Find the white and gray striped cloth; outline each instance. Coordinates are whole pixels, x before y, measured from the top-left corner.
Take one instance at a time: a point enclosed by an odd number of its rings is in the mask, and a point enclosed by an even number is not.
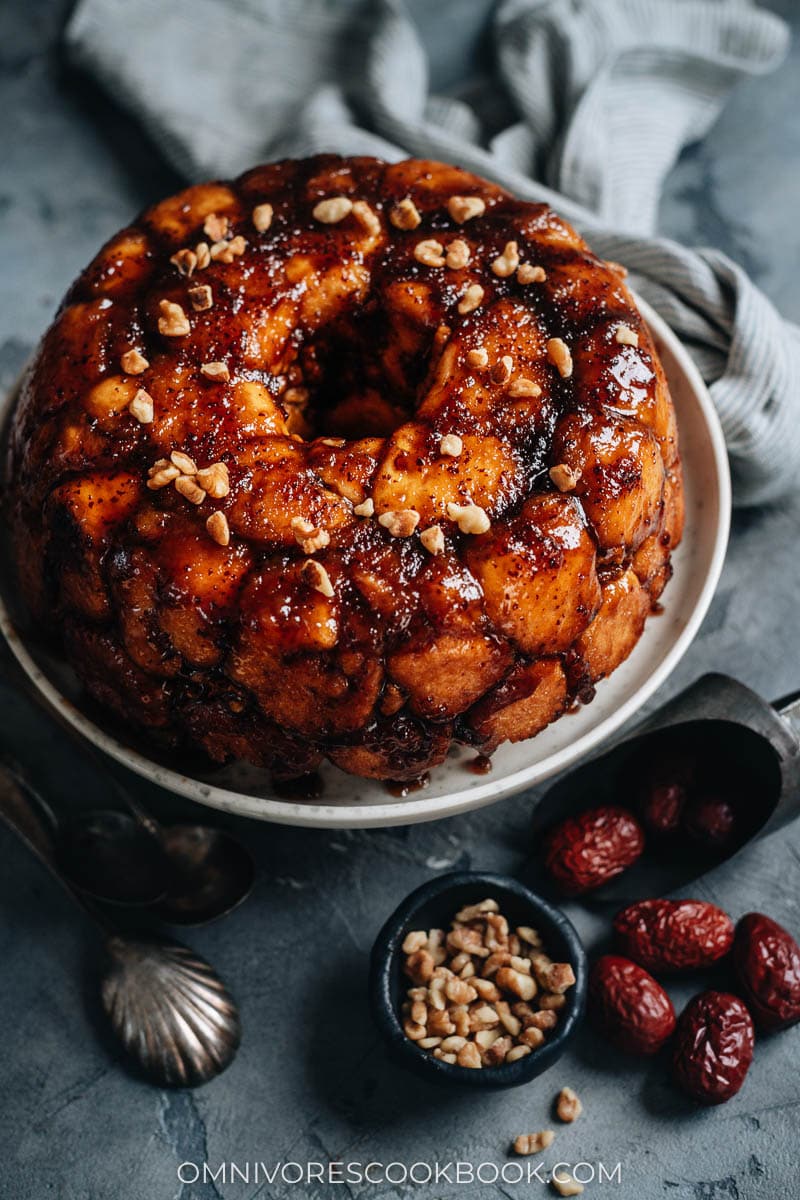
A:
[[[450,160],[496,180],[523,198],[548,201],[587,235],[597,252],[626,264],[636,287],[688,345],[709,385],[727,438],[737,504],[770,502],[796,487],[800,472],[800,330],[784,320],[735,263],[715,249],[691,250],[654,234],[662,182],[683,147],[706,133],[737,79],[773,69],[786,53],[787,33],[783,21],[743,0],[504,0],[494,20],[498,81],[476,92],[475,103],[429,94],[426,53],[400,0],[169,0],[80,0],[66,31],[72,61],[91,72],[118,100],[135,112],[170,160],[190,179],[231,175],[265,159],[325,151],[376,154],[394,161],[409,154]],[[511,101],[503,129],[489,137],[484,131],[501,94]]]

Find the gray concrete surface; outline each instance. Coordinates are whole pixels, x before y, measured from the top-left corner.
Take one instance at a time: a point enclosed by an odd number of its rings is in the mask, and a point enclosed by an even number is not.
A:
[[[510,1136],[547,1125],[551,1097],[564,1082],[576,1087],[585,1102],[585,1116],[558,1135],[559,1158],[622,1167],[622,1183],[588,1184],[586,1195],[632,1200],[769,1200],[798,1197],[799,1030],[759,1043],[753,1069],[741,1094],[723,1108],[699,1113],[666,1085],[663,1063],[623,1062],[587,1033],[558,1067],[523,1090],[479,1098],[436,1092],[388,1065],[365,1010],[364,977],[370,942],[383,919],[405,893],[445,865],[517,871],[524,861],[530,794],[476,814],[418,828],[338,834],[238,825],[257,855],[260,875],[251,901],[227,921],[186,938],[219,966],[241,1004],[245,1032],[241,1052],[228,1073],[198,1092],[162,1092],[127,1075],[102,1031],[96,1001],[97,942],[57,889],[3,829],[0,833],[0,1197],[18,1200],[226,1200],[332,1196],[480,1200],[548,1194],[541,1183],[317,1186],[253,1181],[253,1163],[461,1161],[502,1165]],[[11,383],[72,278],[102,241],[144,204],[177,183],[135,128],[86,82],[65,74],[54,48],[67,5],[60,0],[6,0],[0,9],[0,383]],[[720,246],[741,261],[790,317],[800,319],[796,216],[800,207],[800,126],[797,121],[800,53],[774,75],[743,86],[703,146],[691,150],[675,171],[664,206],[664,224],[678,238]],[[737,516],[725,573],[701,635],[659,698],[666,698],[709,667],[729,671],[770,697],[800,687],[799,496],[790,503]],[[755,907],[800,930],[800,829],[796,826],[753,847],[694,891],[739,913]],[[0,742],[36,758],[55,794],[102,799],[103,788],[14,689],[0,683]],[[477,61],[486,0],[448,0],[437,7],[416,0],[411,6],[431,46],[435,77],[445,85],[460,75],[464,59]],[[178,1163],[250,1165],[251,1182],[180,1183]],[[602,939],[602,916],[575,907],[575,919],[590,946]],[[138,781],[130,784],[162,812],[191,809]],[[800,32],[800,9],[783,0],[782,11]],[[672,991],[681,1002],[692,988],[682,984]]]

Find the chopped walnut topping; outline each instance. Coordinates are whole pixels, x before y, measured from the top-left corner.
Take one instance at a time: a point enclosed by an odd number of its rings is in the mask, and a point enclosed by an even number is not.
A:
[[[488,365],[489,359],[488,351],[484,347],[481,347],[470,350],[467,354],[467,361],[468,365],[474,368],[484,368]]]
[[[618,344],[629,346],[638,347],[639,343],[639,337],[637,332],[627,325],[623,324],[617,328],[615,335],[615,340]]]
[[[128,406],[129,412],[142,424],[147,424],[152,423],[154,416],[154,404],[152,396],[144,389],[139,388]]]
[[[479,307],[483,300],[484,296],[484,289],[480,284],[472,283],[466,289],[458,305],[458,312],[462,315],[469,314]]]
[[[171,452],[170,459],[174,466],[177,467],[182,474],[194,476],[198,470],[196,463],[190,456],[181,451],[176,450]]]
[[[394,227],[403,230],[412,230],[418,227],[422,219],[420,214],[414,202],[409,196],[394,204],[389,213],[389,220]]]
[[[500,967],[496,973],[496,985],[505,991],[509,991],[524,1001],[529,1001],[536,993],[536,984],[531,976],[510,967]]]
[[[559,491],[567,493],[574,490],[581,476],[581,469],[574,469],[566,464],[557,464],[549,469],[549,474],[550,478]]]
[[[296,542],[307,556],[330,544],[330,536],[326,529],[316,527],[306,519],[301,517],[293,517],[290,526]]]
[[[413,533],[419,523],[420,517],[418,512],[412,509],[392,511],[381,514],[378,518],[378,523],[387,530],[392,537],[408,537]]]
[[[188,296],[193,310],[197,312],[208,310],[213,306],[213,295],[211,287],[206,284],[193,287],[188,290]]]
[[[170,263],[175,266],[180,274],[187,277],[191,276],[197,265],[197,256],[193,250],[184,248],[178,251],[170,258]]]
[[[307,584],[327,598],[333,597],[335,593],[327,571],[321,564],[312,559],[307,559],[301,569],[301,576]]]
[[[428,939],[428,935],[426,931],[422,930],[408,932],[402,944],[402,952],[407,955],[413,954],[427,946]]]
[[[513,359],[510,355],[504,355],[492,366],[491,376],[494,382],[502,384],[507,383],[510,379],[514,364]]]
[[[207,243],[203,241],[197,244],[195,248],[195,252],[197,259],[197,270],[206,269],[209,265],[211,260],[210,249]]]
[[[518,282],[523,285],[526,285],[538,282],[543,282],[546,278],[546,271],[540,266],[535,266],[527,263],[523,263],[518,267],[516,277]]]
[[[244,253],[247,243],[242,235],[237,235],[229,241],[217,241],[212,244],[210,248],[210,256],[212,260],[228,264],[232,263],[236,257],[240,256]]]
[[[215,213],[211,213],[205,219],[203,226],[203,231],[212,242],[218,242],[224,239],[228,236],[230,228],[230,222],[228,217],[224,216],[220,216]]]
[[[362,200],[358,200],[353,203],[352,208],[353,215],[359,224],[370,237],[377,237],[381,232],[381,224],[380,219],[376,212],[370,207],[368,203]]]
[[[226,363],[219,361],[212,361],[201,365],[200,370],[201,374],[207,379],[214,382],[229,382],[231,378],[230,371]]]
[[[136,349],[131,349],[122,354],[120,361],[121,368],[126,374],[133,375],[138,375],[143,373],[149,368],[150,364],[148,360]]]
[[[221,462],[216,462],[203,469],[198,470],[195,477],[198,484],[211,498],[220,499],[228,495],[230,491],[230,479],[227,465]]]
[[[459,457],[463,449],[463,442],[460,436],[453,434],[443,436],[439,444],[439,451],[442,456],[449,457]]]
[[[312,210],[313,218],[323,224],[337,224],[349,215],[353,208],[353,203],[350,198],[343,196],[336,196],[319,201]]]
[[[467,196],[451,196],[447,202],[448,211],[453,220],[461,224],[483,214],[486,208],[485,201],[481,197]]]
[[[160,333],[165,336],[172,337],[184,336],[190,333],[190,323],[182,307],[175,303],[162,299],[159,303],[161,315],[158,320],[158,328]]]
[[[272,223],[274,213],[273,206],[269,203],[264,202],[258,205],[252,210],[252,223],[257,232],[262,233],[268,231]]]
[[[537,1133],[518,1135],[513,1144],[513,1149],[516,1154],[526,1156],[538,1153],[552,1145],[555,1135],[553,1131],[545,1130]]]
[[[193,504],[198,505],[202,504],[206,497],[206,493],[195,481],[190,475],[179,475],[174,482],[174,486],[178,492]]]
[[[374,503],[371,497],[367,497],[364,501],[354,506],[353,511],[356,516],[363,518],[367,518],[374,515]]]
[[[563,1087],[556,1098],[556,1114],[561,1121],[565,1123],[572,1123],[580,1116],[583,1110],[581,1101],[572,1088],[568,1087]]]
[[[447,506],[447,514],[457,525],[460,531],[465,534],[479,535],[487,532],[491,525],[490,519],[484,509],[474,504],[460,505],[450,502]]]
[[[160,459],[148,470],[148,476],[147,487],[152,490],[157,490],[166,486],[180,476],[180,469],[166,459]]]
[[[558,1194],[564,1197],[570,1197],[583,1194],[584,1190],[584,1185],[577,1181],[568,1173],[559,1170],[558,1175],[553,1175],[551,1180],[553,1187]]]
[[[566,379],[571,377],[573,370],[573,362],[570,350],[564,341],[559,337],[548,339],[546,347],[548,355],[550,359],[556,367],[561,377]]]
[[[495,258],[491,265],[492,272],[499,277],[504,278],[511,276],[516,271],[519,266],[519,261],[518,245],[516,241],[507,242],[501,255]]]
[[[515,399],[520,398],[537,397],[541,395],[542,391],[541,387],[534,381],[526,377],[519,377],[510,382],[507,391],[508,396]]]
[[[286,388],[281,397],[281,402],[286,405],[291,406],[301,407],[307,404],[310,394],[309,390],[303,387],[296,386]]]
[[[445,541],[444,534],[440,526],[434,525],[424,530],[420,534],[420,541],[423,546],[431,555],[436,556],[442,553],[445,547]]]
[[[455,239],[447,246],[446,257],[446,264],[448,268],[455,269],[462,269],[468,265],[471,257],[471,250],[469,244],[465,241],[461,239]]]
[[[443,267],[445,264],[444,249],[441,243],[434,239],[426,239],[417,243],[414,249],[414,256],[416,260],[424,265],[432,267]]]
[[[230,531],[228,521],[226,515],[220,511],[216,511],[207,518],[206,525],[206,529],[214,541],[221,546],[227,546],[230,541]]]

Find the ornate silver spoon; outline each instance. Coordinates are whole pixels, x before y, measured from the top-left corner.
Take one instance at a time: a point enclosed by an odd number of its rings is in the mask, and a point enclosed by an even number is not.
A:
[[[101,986],[102,1004],[117,1038],[147,1076],[162,1086],[195,1086],[213,1078],[232,1062],[239,1045],[241,1033],[238,1009],[220,978],[205,960],[186,947],[172,942],[124,937],[110,925],[87,898],[74,889],[57,865],[51,829],[13,773],[0,765],[0,819],[19,836],[100,929],[104,937],[108,960]]]

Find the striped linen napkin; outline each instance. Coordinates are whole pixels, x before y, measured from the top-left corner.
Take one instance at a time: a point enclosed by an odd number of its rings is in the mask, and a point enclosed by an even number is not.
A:
[[[743,0],[504,0],[494,18],[496,77],[476,92],[472,102],[429,93],[426,53],[400,0],[169,0],[80,0],[66,30],[69,57],[137,115],[167,158],[189,179],[231,175],[268,158],[323,152],[374,154],[392,160],[412,155],[450,160],[499,182],[523,198],[547,201],[586,234],[596,252],[627,265],[635,286],[687,344],[711,390],[727,440],[738,505],[770,502],[793,489],[800,474],[800,329],[784,321],[738,265],[715,249],[689,249],[655,233],[662,183],[683,147],[705,135],[738,79],[774,69],[785,55],[788,34],[783,21]],[[484,133],[502,112],[500,132]]]

